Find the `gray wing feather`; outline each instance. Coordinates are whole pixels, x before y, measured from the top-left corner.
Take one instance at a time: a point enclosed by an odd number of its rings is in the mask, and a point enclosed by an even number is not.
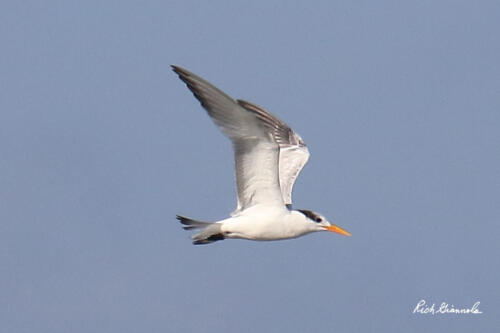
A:
[[[180,79],[185,82],[188,87],[194,95],[200,102],[212,119],[219,127],[231,140],[236,139],[244,139],[250,137],[262,136],[264,132],[257,119],[250,113],[246,111],[241,107],[230,97],[222,91],[211,84],[202,78],[180,67],[172,65],[174,72],[178,74]]]
[[[268,124],[255,113],[241,106],[237,102],[220,90],[202,78],[178,66],[172,66],[173,69],[186,84],[200,102],[212,119],[219,127],[232,141],[235,157],[236,180],[238,196],[237,210],[232,214],[256,204],[277,205],[284,205],[279,180],[279,146],[274,137],[269,133]]]
[[[287,125],[271,113],[252,103],[242,100],[237,100],[239,105],[252,112],[263,122],[279,146],[279,175],[280,187],[284,203],[287,205],[292,205],[292,192],[294,183],[300,172],[308,160],[310,155],[307,146],[300,136],[296,133]]]

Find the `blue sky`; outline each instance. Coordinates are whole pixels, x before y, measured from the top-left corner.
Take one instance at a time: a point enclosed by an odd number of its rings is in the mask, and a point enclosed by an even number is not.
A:
[[[169,1],[3,1],[0,5],[0,240],[0,329],[6,332],[280,332],[350,332],[491,331],[499,327],[500,183],[500,40],[500,4],[495,1],[319,1],[315,2]],[[220,220],[233,210],[236,202],[231,147],[181,81],[170,71],[169,64],[181,65],[209,80],[235,98],[242,98],[266,107],[293,127],[306,140],[312,156],[294,187],[294,207],[316,210],[354,234],[350,238],[324,232],[281,242],[222,241],[208,246],[195,246],[174,218],[176,213],[207,220]],[[481,315],[424,315],[411,313],[420,299],[439,304],[444,301],[462,309],[480,301]]]

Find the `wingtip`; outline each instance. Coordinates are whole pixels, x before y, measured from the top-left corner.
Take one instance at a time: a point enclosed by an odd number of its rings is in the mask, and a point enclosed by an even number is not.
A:
[[[179,74],[180,71],[181,73],[182,68],[176,65],[171,64],[171,66],[170,64],[172,70],[177,74]]]
[[[192,80],[196,77],[194,74],[187,70],[179,66],[175,65],[170,65],[172,69],[178,76],[178,77],[188,85],[189,89],[195,93],[193,90],[194,80]]]
[[[182,78],[183,77],[187,77],[193,75],[189,71],[179,66],[171,64],[172,65],[170,65],[173,71]]]

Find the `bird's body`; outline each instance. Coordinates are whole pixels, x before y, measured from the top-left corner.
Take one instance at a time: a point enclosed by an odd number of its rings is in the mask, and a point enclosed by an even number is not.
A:
[[[282,210],[274,206],[257,205],[245,210],[240,214],[222,221],[221,231],[226,233],[228,238],[239,238],[257,240],[276,240],[281,239],[294,238],[305,233],[314,231],[314,224],[307,223],[305,216],[296,211],[288,210],[284,205]],[[304,229],[304,226],[311,226],[309,230]]]
[[[205,244],[228,238],[237,238],[255,240],[275,240],[293,238],[315,231],[331,231],[346,235],[350,235],[347,231],[327,221],[323,216],[308,210],[291,210],[291,196],[293,185],[299,173],[308,160],[309,152],[302,138],[278,118],[256,105],[242,100],[234,100],[202,78],[180,67],[172,66],[174,70],[185,83],[206,110],[212,119],[232,142],[235,155],[236,182],[238,195],[236,209],[229,218],[212,223],[193,220],[182,216],[176,216],[187,229],[201,229],[201,231],[193,236],[193,244]]]

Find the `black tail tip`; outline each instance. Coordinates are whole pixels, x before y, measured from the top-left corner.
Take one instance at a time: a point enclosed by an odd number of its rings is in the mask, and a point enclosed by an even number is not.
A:
[[[180,221],[182,224],[186,224],[189,219],[183,216],[177,215],[176,214],[176,219]]]
[[[201,245],[210,244],[217,241],[224,240],[225,238],[225,237],[222,233],[218,233],[218,234],[211,235],[210,237],[203,239],[197,239],[193,241],[193,244],[196,245]]]

